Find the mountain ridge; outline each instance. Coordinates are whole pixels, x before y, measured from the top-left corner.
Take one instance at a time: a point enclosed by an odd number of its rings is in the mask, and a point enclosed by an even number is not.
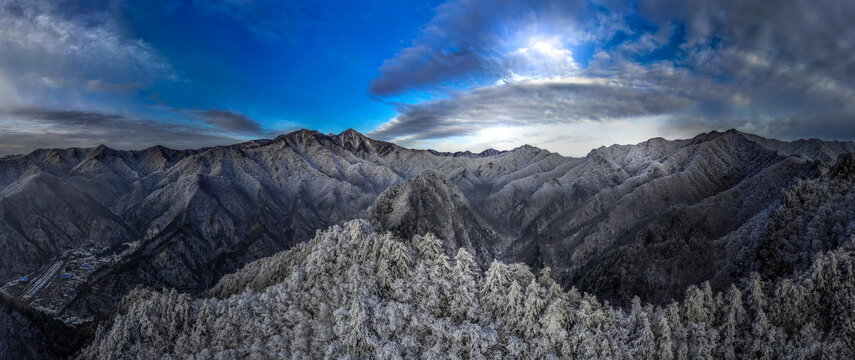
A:
[[[800,180],[821,179],[820,163],[829,168],[840,154],[855,151],[855,143],[765,142],[739,131],[711,132],[683,140],[651,139],[638,144],[601,147],[580,158],[567,157],[531,146],[477,153],[442,153],[431,150],[414,150],[369,138],[351,129],[334,136],[303,129],[276,138],[194,150],[173,150],[160,146],[134,151],[113,150],[107,147],[41,150],[0,159],[0,254],[8,264],[0,273],[5,282],[38,270],[52,261],[85,255],[104,265],[83,281],[76,295],[57,311],[70,317],[86,319],[110,309],[133,286],[171,287],[193,293],[204,291],[223,276],[256,259],[284,250],[311,238],[316,231],[353,218],[370,217],[385,230],[408,229],[406,236],[435,232],[450,251],[467,245],[479,264],[487,264],[495,255],[506,261],[553,268],[552,275],[563,287],[576,286],[620,304],[636,293],[647,301],[661,304],[682,293],[687,285],[709,279],[717,290],[763,264],[751,255],[761,251],[772,215],[788,188]],[[383,201],[402,203],[401,213],[437,213],[433,221],[417,215],[402,221],[370,213]],[[397,186],[406,197],[383,196],[390,189]],[[737,260],[740,249],[755,249]],[[691,275],[675,275],[697,266]]]

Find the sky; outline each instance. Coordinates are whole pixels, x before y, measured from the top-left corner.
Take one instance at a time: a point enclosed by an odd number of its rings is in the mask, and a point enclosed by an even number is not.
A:
[[[687,138],[706,131],[732,129],[784,140],[814,137],[831,140],[855,140],[855,0],[712,1],[660,0],[450,0],[446,1],[160,0],[0,0],[0,155],[30,152],[36,148],[109,146],[120,149],[138,149],[159,145],[175,148],[196,148],[274,137],[303,127],[334,134],[350,128],[403,146],[444,151],[506,149],[528,144],[570,156],[583,156],[595,147],[640,142],[653,137]]]

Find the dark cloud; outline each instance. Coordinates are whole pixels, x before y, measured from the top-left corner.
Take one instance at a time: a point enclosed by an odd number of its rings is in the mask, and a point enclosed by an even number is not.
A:
[[[213,129],[178,123],[168,123],[146,119],[129,117],[125,115],[83,111],[44,109],[46,108],[18,108],[0,112],[0,155],[4,154],[25,153],[38,148],[79,147],[89,147],[102,144],[121,149],[140,149],[158,144],[173,148],[195,148],[240,142],[246,139],[225,134]]]
[[[223,130],[237,133],[250,134],[258,134],[262,133],[262,128],[257,122],[241,114],[225,110],[213,109],[196,112],[197,115],[201,116],[205,123],[209,124]]]
[[[461,77],[483,67],[482,57],[468,49],[435,51],[425,46],[421,45],[407,48],[398,53],[394,59],[385,61],[379,70],[383,75],[373,80],[369,87],[369,91],[376,95],[389,95],[413,87],[434,84],[437,80]]]
[[[100,113],[69,110],[55,110],[39,108],[20,108],[7,111],[3,114],[19,119],[76,126],[96,126],[113,125],[118,122],[127,121],[123,115],[111,114],[104,114]]]
[[[855,84],[855,28],[850,24],[855,12],[855,2],[834,0],[792,0],[771,2],[727,0],[704,2],[661,0],[648,0],[639,3],[640,14],[658,22],[661,32],[671,31],[669,24],[684,24],[687,39],[681,46],[685,53],[683,64],[692,68],[700,75],[713,76],[751,90],[758,97],[777,97],[784,104],[791,104],[793,100],[804,99],[813,102],[845,95],[851,99],[851,84]],[[838,95],[823,92],[822,86],[837,87]]]

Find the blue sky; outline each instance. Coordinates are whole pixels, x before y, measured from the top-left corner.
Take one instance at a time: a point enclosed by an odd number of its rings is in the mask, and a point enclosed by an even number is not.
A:
[[[567,155],[583,155],[599,145],[639,142],[651,137],[690,137],[700,132],[733,128],[779,139],[815,137],[844,140],[855,139],[855,31],[848,21],[855,15],[854,2],[833,0],[762,2],[729,0],[690,2],[675,0],[502,0],[394,1],[164,0],[136,1],[0,0],[0,154],[21,153],[44,147],[93,146],[101,143],[120,149],[142,148],[159,144],[183,149],[267,138],[302,127],[335,133],[349,128],[405,146],[443,150],[507,149],[527,143]]]
[[[418,33],[419,26],[430,19],[434,4],[427,2],[421,4],[398,2],[342,2],[318,8],[305,8],[292,19],[282,18],[273,21],[294,23],[259,32],[247,28],[246,20],[217,15],[190,5],[165,4],[154,1],[130,5],[125,11],[132,34],[160,50],[162,55],[169,58],[179,73],[180,81],[163,81],[139,96],[139,100],[156,93],[172,106],[191,109],[218,108],[241,113],[275,130],[296,127],[308,127],[326,132],[337,132],[350,127],[367,132],[395,114],[393,107],[371,97],[366,90],[370,81],[378,75],[377,66]],[[372,4],[370,11],[365,11],[365,4]]]

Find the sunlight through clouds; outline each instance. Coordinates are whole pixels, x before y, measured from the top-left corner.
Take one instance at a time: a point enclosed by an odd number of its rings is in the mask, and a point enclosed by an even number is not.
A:
[[[499,150],[509,150],[525,145],[536,146],[565,156],[582,157],[593,149],[606,145],[619,144],[635,144],[654,137],[663,136],[660,129],[665,119],[660,116],[648,116],[629,120],[591,121],[587,120],[574,123],[540,124],[510,126],[506,125],[488,126],[470,135],[421,140],[403,137],[395,141],[400,144],[408,147],[428,149],[441,149],[445,151],[468,151],[478,152],[491,148]],[[671,139],[680,137],[673,134],[664,134]]]
[[[416,91],[434,86],[442,93],[443,84],[475,78],[466,90],[456,85],[446,98],[396,105],[399,114],[370,133],[385,140],[428,141],[453,149],[466,138],[476,144],[485,144],[484,129],[494,126],[513,126],[518,133],[532,134],[529,143],[545,143],[537,134],[545,126],[588,131],[590,137],[602,139],[600,145],[633,139],[609,127],[607,123],[639,123],[638,128],[661,127],[647,133],[687,137],[703,131],[737,129],[788,140],[808,136],[845,140],[855,138],[855,85],[855,65],[851,55],[855,45],[855,35],[842,14],[852,14],[855,9],[850,3],[822,4],[794,1],[772,4],[729,1],[698,3],[667,0],[641,1],[635,6],[609,2],[590,7],[584,2],[547,1],[498,3],[476,0],[451,0],[438,7],[436,16],[429,24],[452,24],[447,29],[465,28],[469,19],[481,25],[478,32],[451,32],[431,27],[413,42],[418,45],[420,58],[393,57],[382,66],[377,82],[392,84],[395,92]],[[434,53],[446,54],[448,47],[460,48],[467,44],[467,67],[455,67],[455,74],[412,83],[413,76],[395,77],[448,63]],[[576,129],[577,124],[597,124],[583,129]],[[495,139],[495,147],[511,142]],[[580,147],[598,144],[579,141]]]

